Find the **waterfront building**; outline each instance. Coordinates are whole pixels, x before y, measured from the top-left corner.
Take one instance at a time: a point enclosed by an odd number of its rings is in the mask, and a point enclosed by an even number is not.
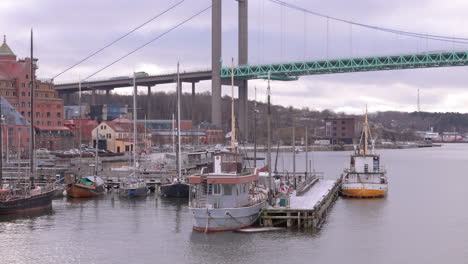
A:
[[[32,84],[30,73],[31,58],[17,59],[17,57],[8,45],[4,36],[3,43],[0,47],[0,96],[3,96],[28,122],[33,114],[35,119],[36,139],[37,148],[46,148],[50,150],[64,149],[68,147],[69,139],[71,135],[67,127],[64,126],[63,119],[63,100],[59,98],[57,93],[54,88],[54,84],[49,80],[40,80],[34,75],[34,84]],[[35,113],[31,112],[31,107],[30,100],[31,94],[30,89],[31,85],[34,85]],[[37,59],[35,57],[33,62],[37,70]]]
[[[118,118],[111,121],[104,121],[97,125],[92,131],[92,142],[89,143],[95,148],[97,140],[99,149],[104,149],[119,153],[122,152],[132,152],[134,148],[133,143],[133,121],[125,118]],[[146,131],[143,123],[137,123],[137,136],[138,148],[142,151],[151,147],[151,134],[148,129]]]
[[[358,131],[360,131],[359,127],[361,122],[353,117],[337,117],[335,118],[327,118],[323,121],[325,121],[325,138],[330,140],[331,144],[353,144],[358,136]]]
[[[82,127],[81,130],[81,144],[83,144],[87,145],[93,140],[92,135],[92,131],[98,124],[96,120],[92,120],[83,118],[84,119],[68,119],[64,121],[64,125],[70,130],[73,135],[73,144],[74,148],[79,148],[79,140],[80,126]]]

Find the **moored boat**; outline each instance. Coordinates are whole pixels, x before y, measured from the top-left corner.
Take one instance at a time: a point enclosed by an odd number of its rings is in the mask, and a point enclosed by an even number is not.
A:
[[[149,189],[144,181],[141,179],[132,175],[131,175],[119,184],[119,196],[124,197],[143,197],[147,195],[149,191]]]
[[[162,196],[169,197],[183,197],[188,198],[189,196],[189,186],[186,182],[182,182],[178,179],[174,179],[173,182],[168,183],[160,185],[160,192]]]
[[[54,196],[54,188],[44,188],[38,187],[26,193],[19,190],[0,190],[0,215],[25,213],[37,211],[46,209],[51,208],[52,204],[52,200]]]
[[[385,169],[383,167],[380,162],[380,155],[374,152],[374,142],[372,139],[368,122],[367,109],[366,110],[364,124],[359,146],[355,148],[355,153],[351,154],[349,168],[345,169],[342,179],[341,190],[341,194],[344,196],[356,198],[377,198],[386,196],[388,191],[388,183]],[[370,151],[368,148],[369,139],[373,145]]]
[[[100,195],[104,193],[105,189],[104,188],[104,182],[101,177],[95,176],[86,176],[88,177],[83,177],[75,183],[71,183],[67,185],[67,195],[72,198],[80,198],[95,197]]]
[[[209,172],[205,167],[200,174],[193,175],[189,177],[190,189],[190,197],[189,206],[195,219],[194,230],[205,232],[214,232],[234,230],[251,226],[257,220],[266,204],[267,198],[267,191],[256,186],[259,177],[257,171],[253,172],[245,171],[242,166],[243,158],[241,154],[229,152],[222,152],[213,154],[214,160],[214,172]]]

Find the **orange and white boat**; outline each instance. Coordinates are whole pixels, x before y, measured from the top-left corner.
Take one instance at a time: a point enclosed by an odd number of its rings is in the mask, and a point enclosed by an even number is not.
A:
[[[385,169],[383,167],[380,162],[380,155],[374,152],[374,142],[372,139],[368,122],[367,111],[367,107],[366,110],[365,119],[359,145],[355,147],[355,153],[350,156],[350,166],[344,170],[341,186],[341,194],[344,196],[358,198],[374,198],[387,196],[388,188],[388,183]],[[372,146],[370,150],[368,148],[369,141],[371,142]]]

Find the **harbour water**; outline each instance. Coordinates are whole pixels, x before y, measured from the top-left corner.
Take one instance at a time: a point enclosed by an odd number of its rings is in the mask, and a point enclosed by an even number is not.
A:
[[[52,211],[40,215],[18,218],[0,218],[0,263],[224,263],[427,263],[463,263],[468,257],[468,195],[468,144],[451,144],[438,148],[429,148],[398,150],[381,150],[382,161],[388,171],[389,183],[389,195],[385,199],[355,200],[339,198],[331,210],[325,223],[317,233],[294,231],[252,234],[226,233],[203,234],[192,231],[192,217],[185,200],[157,198],[153,195],[141,200],[119,199],[117,195],[108,194],[100,199],[80,200],[54,199]],[[350,152],[317,152],[308,154],[317,171],[323,171],[327,179],[337,178],[346,165]],[[282,153],[278,161],[278,168],[292,170],[291,153]],[[297,155],[297,171],[304,171],[304,152]]]

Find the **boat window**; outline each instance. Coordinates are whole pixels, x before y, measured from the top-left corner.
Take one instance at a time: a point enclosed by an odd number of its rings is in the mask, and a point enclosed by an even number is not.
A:
[[[369,169],[367,168],[369,167],[368,164],[365,164],[364,167],[364,171],[367,173]]]
[[[230,184],[223,184],[223,194],[226,195],[232,195],[232,185]]]
[[[221,185],[219,184],[213,184],[213,195],[220,195],[221,193]]]

